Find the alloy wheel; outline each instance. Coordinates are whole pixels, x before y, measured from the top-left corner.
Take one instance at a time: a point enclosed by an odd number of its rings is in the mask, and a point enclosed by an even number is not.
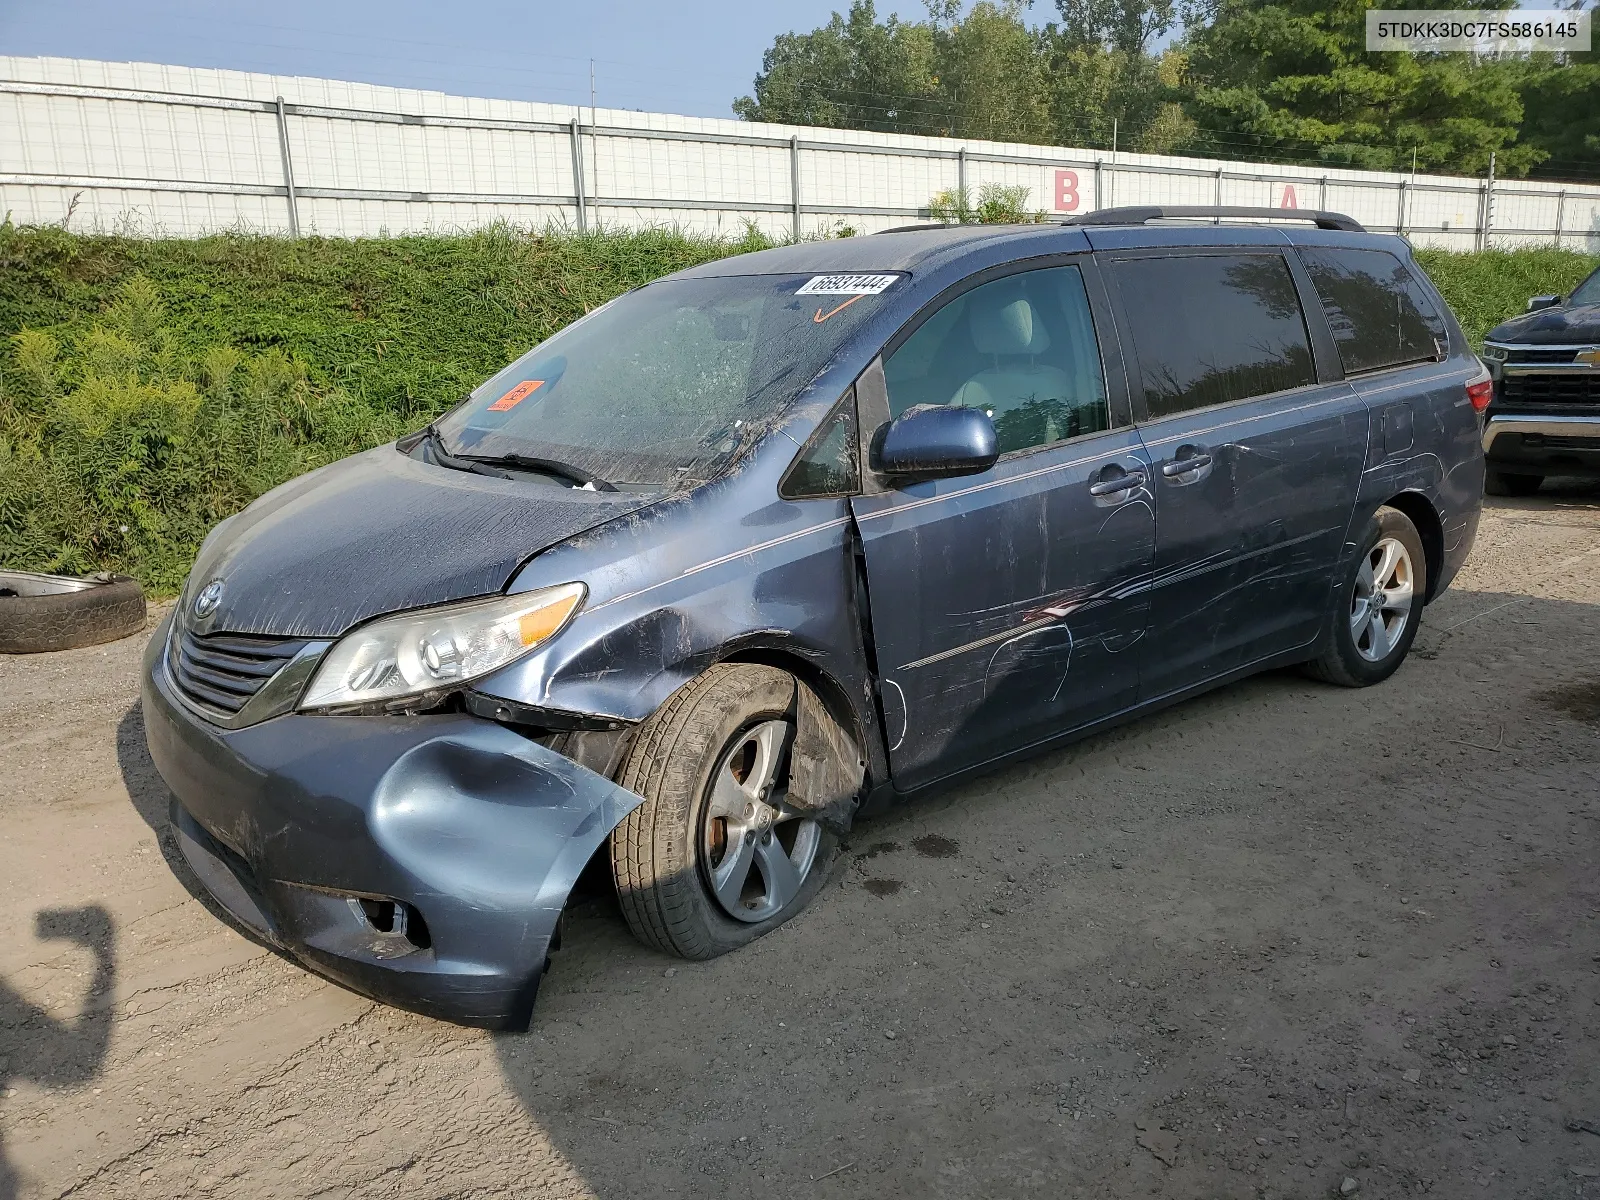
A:
[[[821,833],[818,823],[786,808],[788,753],[793,727],[783,719],[759,722],[738,734],[723,753],[712,776],[700,831],[700,851],[710,889],[722,909],[737,920],[753,923],[767,920],[782,911],[798,894],[814,863]]]
[[[1414,598],[1414,572],[1410,554],[1400,541],[1392,537],[1383,537],[1372,547],[1358,571],[1352,598],[1349,618],[1352,639],[1358,653],[1369,662],[1381,662],[1393,652],[1404,632]]]

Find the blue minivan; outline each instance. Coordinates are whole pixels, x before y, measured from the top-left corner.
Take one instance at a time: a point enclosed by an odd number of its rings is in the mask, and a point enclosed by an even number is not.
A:
[[[143,703],[150,750],[171,791],[178,842],[202,882],[238,921],[317,971],[375,998],[458,1022],[524,1028],[570,889],[591,860],[608,866],[628,925],[648,946],[693,959],[722,954],[776,928],[816,896],[854,816],[1269,668],[1300,664],[1321,680],[1358,687],[1386,680],[1406,657],[1424,606],[1447,586],[1473,545],[1484,483],[1481,418],[1492,384],[1405,243],[1332,213],[1152,208],[1105,210],[1056,225],[927,227],[777,248],[697,266],[617,297],[525,354],[420,433],[317,470],[269,493],[213,530],[148,654]]]

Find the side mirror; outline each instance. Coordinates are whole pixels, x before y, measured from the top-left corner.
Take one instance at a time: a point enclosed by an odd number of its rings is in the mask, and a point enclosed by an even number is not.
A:
[[[1527,311],[1532,312],[1550,308],[1561,304],[1563,297],[1559,295],[1541,295],[1530,298],[1527,304]]]
[[[920,405],[910,408],[884,428],[873,456],[875,469],[887,475],[938,478],[975,474],[989,469],[998,459],[997,434],[992,420],[982,410],[944,405]]]

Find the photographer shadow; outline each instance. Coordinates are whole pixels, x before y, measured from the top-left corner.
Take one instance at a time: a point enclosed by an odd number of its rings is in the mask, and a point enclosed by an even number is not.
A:
[[[113,1014],[109,998],[115,983],[114,924],[110,912],[98,904],[79,908],[44,910],[35,915],[35,933],[42,940],[73,942],[88,949],[95,958],[94,972],[76,1019],[60,1021],[0,978],[0,1095],[5,1095],[16,1081],[25,1081],[42,1087],[61,1088],[81,1085],[101,1074],[108,1048]],[[8,1159],[0,1135],[0,1200],[14,1200],[20,1190],[20,1179]]]

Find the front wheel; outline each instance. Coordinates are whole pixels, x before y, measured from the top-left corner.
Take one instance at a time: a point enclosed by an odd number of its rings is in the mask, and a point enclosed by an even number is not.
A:
[[[1354,687],[1368,686],[1385,680],[1396,671],[1408,653],[1416,633],[1426,592],[1426,559],[1418,531],[1410,518],[1396,508],[1380,507],[1365,530],[1363,553],[1354,561],[1331,616],[1326,651],[1307,667],[1312,675],[1327,682]]]
[[[647,945],[690,959],[712,958],[750,942],[797,914],[821,889],[838,845],[836,836],[786,804],[790,753],[794,737],[796,680],[784,671],[755,664],[718,664],[679,690],[640,730],[618,782],[646,799],[611,834],[611,863],[620,906],[632,932]]]

